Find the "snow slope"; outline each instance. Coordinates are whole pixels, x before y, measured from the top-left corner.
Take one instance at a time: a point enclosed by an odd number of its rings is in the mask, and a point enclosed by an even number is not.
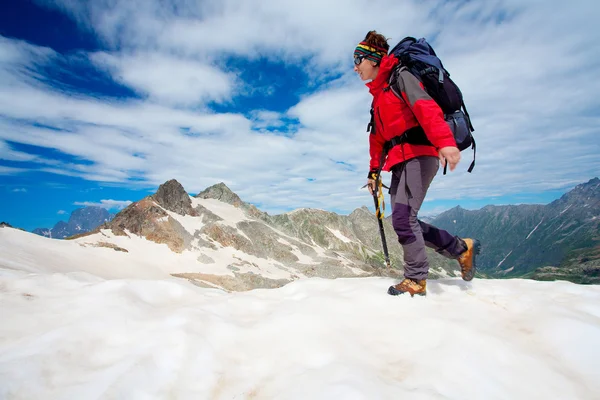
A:
[[[166,244],[158,244],[136,235],[117,236],[107,229],[99,233],[72,240],[55,240],[14,229],[4,228],[0,230],[0,267],[18,268],[32,272],[43,272],[48,271],[47,265],[52,265],[51,271],[64,272],[84,271],[107,279],[120,278],[138,278],[143,279],[168,278],[170,274],[183,273],[203,273],[234,276],[232,271],[226,267],[232,263],[242,260],[247,262],[250,266],[238,265],[238,272],[254,272],[258,268],[262,276],[273,279],[289,278],[294,274],[302,276],[298,271],[288,270],[274,260],[259,258],[230,247],[221,247],[216,250],[205,248],[200,251],[185,251],[178,253],[171,251]],[[93,246],[102,241],[126,249],[127,252],[116,251],[111,248]],[[200,255],[208,256],[213,262],[205,263],[197,261]],[[49,261],[42,263],[38,260]]]
[[[541,282],[521,280],[478,280],[468,283],[455,279],[430,281],[427,298],[393,297],[385,293],[392,281],[386,278],[302,279],[278,289],[232,293],[197,287],[155,269],[143,274],[143,265],[100,265],[106,259],[92,259],[78,271],[65,271],[58,256],[72,257],[78,246],[62,247],[65,242],[46,240],[50,247],[9,259],[0,251],[0,399],[331,399],[379,399],[398,398],[423,399],[600,399],[600,286],[581,286],[565,282]],[[0,246],[9,238],[21,235],[1,235]]]

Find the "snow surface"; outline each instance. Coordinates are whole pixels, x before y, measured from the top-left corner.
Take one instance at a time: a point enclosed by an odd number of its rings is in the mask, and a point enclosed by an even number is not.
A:
[[[215,199],[205,199],[190,197],[192,203],[192,207],[202,206],[221,218],[228,224],[235,228],[237,223],[249,220],[249,218],[244,214],[243,210],[232,205]]]
[[[498,263],[497,267],[500,267],[505,260],[512,254],[513,250],[512,250]]]
[[[291,279],[293,275],[304,276],[294,270],[290,270],[276,260],[259,258],[231,247],[224,247],[215,242],[216,250],[204,248],[200,251],[191,251],[185,250],[180,254],[172,252],[166,244],[159,244],[128,232],[128,236],[116,236],[109,230],[103,230],[99,233],[72,240],[61,240],[51,239],[18,230],[1,228],[0,233],[0,266],[11,268],[21,268],[29,272],[45,272],[43,261],[47,260],[49,265],[56,266],[56,272],[87,272],[106,279],[119,278],[159,279],[170,278],[170,274],[183,273],[199,273],[234,276],[233,271],[226,266],[234,264],[240,273],[253,272],[271,279]],[[100,242],[110,243],[129,251],[123,252],[103,247],[93,247]],[[202,255],[210,257],[215,262],[209,263],[198,262],[198,258]]]
[[[563,210],[558,214],[561,215],[565,212],[572,207],[572,204],[569,205]]]
[[[190,235],[194,236],[196,232],[201,230],[205,225],[203,221],[204,217],[202,216],[181,215],[177,213],[167,210],[163,208],[163,209],[168,215],[179,223]]]
[[[237,230],[238,234],[239,234],[252,242],[252,239],[247,236],[244,232],[237,227],[238,222],[251,221],[245,214],[243,210],[232,205],[215,199],[204,199],[192,197],[190,196],[191,203],[194,208],[200,205],[204,207],[222,219],[221,224],[231,227]],[[195,220],[200,220],[200,217],[196,217],[186,216],[188,220],[186,223],[186,230],[195,229],[199,230],[204,226],[203,222],[194,229]]]
[[[88,255],[102,249],[66,246],[69,242],[40,238],[46,249],[31,248],[28,254],[6,254],[4,244],[34,237],[5,227],[0,234],[0,399],[304,399],[587,399],[600,399],[600,286],[583,286],[565,282],[540,282],[524,280],[476,280],[470,283],[457,279],[429,281],[427,298],[391,297],[385,291],[393,281],[387,278],[301,279],[278,289],[231,293],[193,286],[185,280],[159,276],[161,271],[144,271],[134,263],[112,265],[105,259],[96,262]],[[80,262],[81,271],[65,271],[60,258],[48,257],[53,252]]]
[[[526,240],[530,238],[530,237],[536,230],[543,221],[545,219],[541,218],[543,219],[535,226],[531,232],[527,235]]]
[[[327,227],[328,230],[344,243],[352,243],[353,241],[344,235],[338,230],[337,230]]]
[[[295,255],[298,259],[298,264],[316,265],[320,263],[316,261],[311,257],[305,254],[295,245],[282,238],[278,238],[277,241],[280,243],[290,247],[291,249],[291,253]]]

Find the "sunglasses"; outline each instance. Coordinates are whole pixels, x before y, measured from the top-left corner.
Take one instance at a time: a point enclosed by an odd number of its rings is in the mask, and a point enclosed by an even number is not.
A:
[[[354,57],[354,64],[358,66],[358,65],[362,63],[362,61],[368,56],[366,55],[357,55],[355,56]]]

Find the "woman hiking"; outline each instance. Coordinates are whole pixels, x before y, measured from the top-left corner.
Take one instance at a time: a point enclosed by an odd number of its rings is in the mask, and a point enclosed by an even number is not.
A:
[[[408,292],[411,296],[425,294],[429,268],[425,247],[430,247],[446,257],[458,260],[464,281],[472,280],[476,271],[475,259],[480,249],[479,241],[472,239],[463,239],[419,220],[417,215],[429,187],[439,168],[440,162],[453,171],[460,160],[460,153],[452,133],[444,118],[443,112],[434,100],[428,95],[420,81],[405,68],[400,71],[397,83],[402,99],[395,95],[388,83],[392,71],[400,63],[396,57],[388,55],[389,46],[385,37],[375,31],[370,31],[354,50],[354,70],[365,83],[373,97],[373,127],[369,136],[370,162],[368,185],[371,195],[377,188],[380,170],[389,171],[393,174],[390,189],[393,226],[404,252],[404,280],[388,289],[389,295],[397,295]],[[412,144],[404,141],[388,148],[391,139],[409,132],[415,132],[415,128],[424,133],[429,144]],[[388,150],[386,158],[384,147]]]

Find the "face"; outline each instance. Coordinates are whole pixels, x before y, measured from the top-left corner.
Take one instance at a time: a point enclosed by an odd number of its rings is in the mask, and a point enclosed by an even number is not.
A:
[[[359,76],[363,81],[372,80],[376,78],[379,68],[374,61],[369,60],[365,58],[355,58],[354,70]],[[356,64],[357,61],[360,64]]]

